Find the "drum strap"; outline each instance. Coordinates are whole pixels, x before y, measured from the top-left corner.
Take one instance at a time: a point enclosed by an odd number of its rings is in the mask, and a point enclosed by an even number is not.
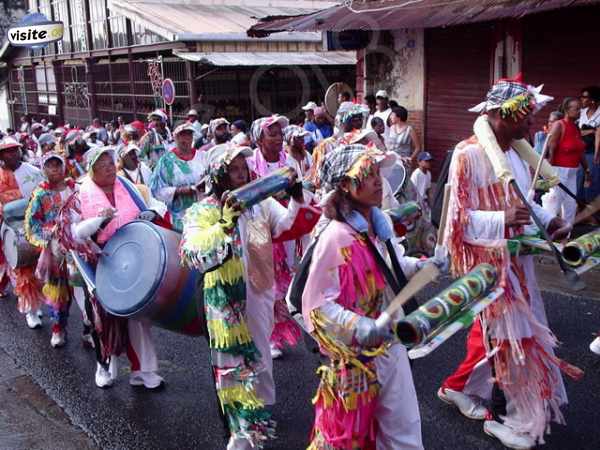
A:
[[[126,189],[130,195],[136,205],[140,211],[146,211],[148,208],[142,197],[135,187],[124,177],[118,176],[118,178]]]

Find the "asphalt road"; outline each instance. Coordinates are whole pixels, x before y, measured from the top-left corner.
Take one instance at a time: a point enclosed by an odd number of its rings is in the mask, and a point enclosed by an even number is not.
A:
[[[93,353],[82,349],[80,341],[81,321],[79,311],[74,306],[69,326],[69,342],[65,348],[54,350],[49,347],[50,326],[34,331],[26,328],[24,318],[17,313],[14,299],[0,300],[0,348],[53,400],[62,408],[75,427],[80,427],[101,449],[174,449],[181,450],[194,449],[217,450],[225,448],[224,430],[217,414],[217,405],[208,366],[206,341],[155,329],[154,334],[160,360],[161,371],[167,382],[167,387],[157,393],[128,386],[126,359],[122,358],[118,384],[110,390],[97,389],[92,382],[95,368]],[[587,346],[593,335],[600,327],[600,301],[552,293],[545,296],[551,326],[562,342],[558,355],[586,370],[586,375],[581,382],[566,381],[571,404],[565,411],[567,427],[554,425],[544,448],[557,450],[574,449],[600,450],[600,434],[597,430],[600,419],[600,358],[590,353]],[[415,362],[413,370],[421,407],[425,448],[429,450],[466,449],[500,449],[504,447],[482,433],[482,423],[467,420],[435,398],[435,392],[441,381],[457,365],[464,353],[464,334],[455,337],[427,358]],[[315,391],[317,380],[314,372],[318,362],[316,357],[299,348],[286,353],[283,359],[275,362],[278,402],[273,411],[278,424],[278,438],[268,449],[305,450],[312,421],[311,399]],[[0,449],[13,450],[4,434],[0,432]],[[65,447],[56,445],[48,435],[46,450]],[[13,407],[6,403],[0,406],[0,422],[3,408]]]

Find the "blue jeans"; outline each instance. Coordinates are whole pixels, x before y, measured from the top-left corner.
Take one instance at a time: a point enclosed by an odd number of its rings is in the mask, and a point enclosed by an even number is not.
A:
[[[577,194],[578,198],[586,202],[589,202],[597,197],[600,193],[600,166],[593,163],[594,153],[586,153],[585,156],[591,172],[591,186],[586,188],[584,186],[584,169],[580,166],[577,176]]]

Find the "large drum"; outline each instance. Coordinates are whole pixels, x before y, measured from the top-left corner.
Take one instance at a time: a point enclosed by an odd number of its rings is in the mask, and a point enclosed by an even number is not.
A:
[[[99,301],[108,312],[116,316],[132,318],[148,318],[162,328],[188,335],[197,336],[204,334],[202,291],[200,284],[201,275],[197,272],[181,267],[179,253],[180,234],[145,221],[134,221],[120,228],[106,244],[97,266],[95,276],[96,293]]]
[[[0,231],[0,235],[2,242],[2,248],[8,264],[13,269],[28,266],[35,264],[39,251],[26,240],[24,228],[24,221],[25,213],[28,203],[28,199],[21,199],[5,204],[2,210],[3,222]]]

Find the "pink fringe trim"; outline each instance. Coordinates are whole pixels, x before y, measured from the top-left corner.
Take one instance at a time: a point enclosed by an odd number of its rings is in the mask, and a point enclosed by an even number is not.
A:
[[[301,330],[299,326],[290,315],[284,300],[282,298],[275,301],[274,309],[275,325],[270,340],[271,344],[276,348],[281,350],[286,346],[295,347],[301,338]]]
[[[359,448],[363,450],[375,449],[375,442],[377,431],[377,423],[374,418],[374,414],[377,403],[376,398],[368,402],[361,401],[359,407],[355,410],[346,410],[342,402],[337,398],[329,408],[325,406],[323,397],[319,396],[315,405],[315,424],[313,434],[320,433],[329,445],[341,450],[353,450]]]
[[[385,282],[384,278],[378,269],[374,259],[365,243],[356,239],[346,250],[349,254],[346,264],[340,266],[339,270],[340,288],[340,295],[338,302],[343,307],[362,314],[369,313],[360,309],[357,299],[362,298],[369,298],[373,297],[375,293],[371,291],[373,286],[369,286],[368,276],[370,273],[374,277],[375,287],[379,290],[385,289]]]

